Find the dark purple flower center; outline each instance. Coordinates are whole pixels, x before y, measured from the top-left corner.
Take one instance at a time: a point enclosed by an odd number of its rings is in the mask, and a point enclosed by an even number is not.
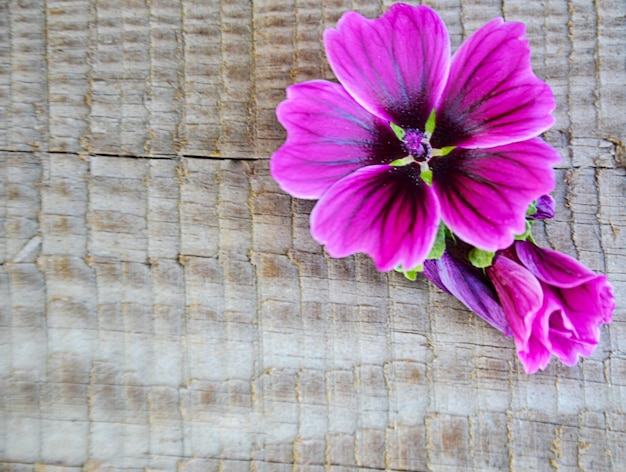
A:
[[[403,139],[403,149],[417,161],[427,161],[431,154],[431,147],[423,132],[416,129],[408,129]]]

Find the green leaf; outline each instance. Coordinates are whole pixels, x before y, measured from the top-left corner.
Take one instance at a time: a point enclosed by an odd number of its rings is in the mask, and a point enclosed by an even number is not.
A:
[[[435,129],[436,123],[435,124],[436,118],[436,109],[433,109],[430,114],[425,125],[425,132],[427,137],[430,137],[433,133]]]
[[[441,258],[446,248],[446,228],[444,224],[440,223],[435,241],[429,255],[428,255],[427,259],[437,259]]]
[[[479,248],[473,248],[468,255],[469,262],[474,266],[478,268],[485,268],[491,266],[495,253],[478,249]]]
[[[392,122],[389,122],[390,126],[394,132],[397,138],[402,141],[406,135],[406,131],[401,127]]]

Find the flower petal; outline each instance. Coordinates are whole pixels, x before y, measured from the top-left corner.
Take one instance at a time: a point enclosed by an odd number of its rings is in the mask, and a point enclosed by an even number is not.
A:
[[[447,270],[441,261],[445,256],[449,257],[446,253],[439,259],[425,260],[423,270],[423,275],[428,279],[436,286],[441,290],[449,294],[454,296],[454,294],[449,290],[447,286],[443,281],[441,276],[443,271]],[[458,297],[461,302],[465,304],[465,302]]]
[[[604,304],[601,298],[604,294],[604,288],[608,283],[605,275],[600,275],[597,279],[574,288],[552,288],[553,297],[557,298],[565,316],[580,340],[591,342],[592,341],[596,342],[599,337],[599,326],[611,317],[612,309],[607,312],[603,310]]]
[[[603,323],[607,323],[607,324],[612,322],[612,315],[616,305],[615,297],[614,297],[612,285],[609,283],[608,279],[605,275],[602,282],[604,282],[598,293],[599,300],[600,298],[601,312],[604,314]]]
[[[559,304],[565,311],[565,315],[573,325],[578,336],[582,338],[595,337],[597,332],[595,328],[603,323],[610,323],[615,305],[615,300],[612,287],[605,275],[595,273],[575,259],[565,254],[549,249],[539,247],[528,241],[516,241],[515,246],[516,254],[522,264],[551,290],[559,300]]]
[[[523,366],[525,373],[529,375],[534,373],[538,370],[545,370],[550,361],[551,353],[548,349],[533,332],[525,347],[517,350],[517,354]]]
[[[518,241],[515,245],[516,253],[523,265],[540,280],[556,287],[576,287],[595,278],[604,277],[596,274],[575,259],[565,254],[549,249],[539,247],[528,241]]]
[[[512,332],[503,309],[494,288],[482,271],[452,256],[446,252],[440,259],[428,260],[424,263],[424,275],[438,286],[454,296],[474,312],[505,335],[510,336]]]
[[[394,167],[385,165],[363,167],[341,180],[327,191],[318,202],[311,214],[311,233],[318,242],[325,244],[328,252],[332,257],[344,257],[361,251],[371,256],[378,270],[387,271],[399,266],[410,269],[423,263],[433,245],[439,224],[439,207],[433,192],[419,177],[419,168],[415,166]]]
[[[453,57],[448,82],[437,111],[437,125],[431,142],[434,147],[454,146],[471,147],[491,147],[532,138],[547,130],[555,121],[551,114],[555,107],[554,96],[549,86],[533,74],[530,58],[531,54],[525,34],[525,27],[522,23],[506,22],[497,17],[481,28],[465,41]]]
[[[521,262],[542,282],[553,287],[552,289],[559,298],[568,318],[572,321],[579,336],[594,336],[595,331],[589,331],[582,328],[586,326],[598,326],[603,323],[610,323],[615,306],[615,300],[612,287],[605,275],[595,273],[575,259],[565,254],[549,249],[539,247],[527,241],[517,241],[515,245],[516,253]]]
[[[355,102],[341,85],[325,81],[311,81],[290,86],[287,90],[287,100],[281,103],[277,109],[278,119],[288,132],[286,142],[273,155],[270,162],[271,174],[283,190],[298,198],[317,199],[331,186],[346,175],[367,164],[390,162],[404,155],[399,141],[388,124],[372,115]]]
[[[560,361],[569,366],[575,365],[579,357],[591,355],[598,344],[601,324],[610,322],[615,304],[611,287],[606,276],[596,274],[571,257],[552,250],[539,248],[529,241],[516,241],[515,252],[520,262],[540,281],[543,294],[543,303],[534,323],[533,335],[537,337],[550,352],[558,357]]]
[[[556,150],[537,138],[490,149],[456,149],[446,156],[432,159],[433,187],[440,201],[443,221],[463,240],[483,250],[494,251],[508,247],[513,241],[515,235],[525,233],[525,210],[533,200],[553,189],[555,181],[552,165],[560,159]]]
[[[496,255],[493,265],[487,268],[487,272],[494,285],[512,331],[518,351],[528,351],[528,345],[536,315],[543,302],[543,294],[539,281],[525,268],[503,255]]]
[[[559,360],[568,366],[572,366],[577,363],[579,356],[588,357],[594,352],[599,340],[599,332],[598,325],[592,321],[590,324],[591,331],[585,334],[584,338],[579,336],[579,331],[568,315],[562,307],[562,303],[555,294],[549,287],[544,286],[544,303],[538,317],[545,320],[546,329],[541,330],[545,333],[545,344],[552,354],[556,355]]]
[[[324,38],[328,60],[336,76],[348,91],[361,105],[372,113],[405,128],[424,129],[427,118],[439,99],[447,78],[450,59],[450,45],[447,30],[441,18],[430,7],[395,4],[389,8],[381,18],[370,20],[354,12],[344,14],[335,29],[326,30]]]
[[[536,213],[527,216],[527,219],[532,220],[541,220],[550,219],[554,217],[556,203],[554,199],[551,195],[547,194],[538,198],[536,204]]]

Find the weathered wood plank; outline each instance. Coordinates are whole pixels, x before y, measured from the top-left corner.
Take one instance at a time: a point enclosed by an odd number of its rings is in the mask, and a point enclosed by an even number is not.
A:
[[[149,2],[103,2],[96,0],[52,0],[45,3],[3,1],[4,20],[13,40],[7,40],[2,78],[4,94],[11,99],[7,107],[4,148],[113,154],[156,156],[219,156],[244,158],[267,157],[285,136],[275,120],[273,108],[284,96],[284,89],[291,82],[333,76],[325,61],[321,38],[324,27],[333,26],[343,11],[352,7],[341,2],[300,1],[291,3],[225,1]],[[503,15],[507,18],[526,22],[532,46],[535,70],[553,86],[559,105],[557,126],[547,137],[564,152],[565,164],[586,165],[599,160],[611,167],[617,149],[622,157],[624,118],[616,118],[611,106],[625,101],[621,83],[614,71],[623,69],[623,48],[612,46],[621,40],[619,2],[552,1],[541,6],[522,2],[438,2],[436,6],[448,24],[454,46],[492,16]],[[370,2],[352,6],[373,17],[386,7]],[[29,124],[10,121],[14,117],[30,118]],[[594,151],[599,147],[605,151],[599,157]],[[565,148],[568,142],[576,142],[569,150]]]
[[[39,158],[18,162],[24,169],[14,180],[39,178],[41,193],[9,194],[9,207],[27,208],[41,198],[41,222],[72,216],[82,221],[86,233],[74,232],[75,225],[57,224],[46,230],[39,254],[29,261],[3,263],[9,303],[3,318],[4,356],[2,381],[5,395],[3,456],[6,460],[61,462],[68,465],[100,460],[116,468],[142,468],[147,453],[167,471],[191,456],[216,458],[249,457],[262,450],[267,462],[365,467],[450,470],[470,464],[494,470],[511,465],[515,469],[541,468],[548,463],[605,464],[598,470],[609,470],[622,460],[625,361],[619,356],[623,323],[619,319],[607,329],[598,353],[573,370],[554,364],[545,372],[527,378],[516,361],[512,345],[446,295],[426,285],[376,273],[365,256],[331,261],[316,248],[279,253],[290,241],[255,240],[255,225],[282,227],[305,217],[310,206],[287,208],[286,221],[260,218],[268,212],[248,207],[248,201],[263,202],[254,191],[265,188],[269,198],[284,198],[268,184],[266,165],[194,160],[177,162],[116,159],[117,180],[109,158],[39,154]],[[145,221],[156,193],[167,194],[170,186],[178,207],[166,202],[165,221],[180,218],[181,234],[199,224],[183,204],[184,194],[203,195],[216,207],[211,233],[220,242],[202,253],[180,251],[181,244],[161,244],[160,225],[141,226],[132,252],[118,243],[136,230],[131,221]],[[616,205],[625,175],[606,168],[602,199],[613,203],[600,209],[600,220],[623,226],[623,212]],[[621,238],[602,241],[617,273],[624,258]],[[81,437],[67,449],[57,445],[65,435]],[[25,442],[13,440],[33,428],[41,434]],[[589,447],[601,428],[603,447]],[[567,437],[573,439],[577,460],[572,459]],[[620,297],[625,282],[614,279]],[[147,258],[151,246],[159,249]]]
[[[626,300],[626,203],[624,62],[626,30],[622,1],[549,0],[544,3],[443,0],[431,3],[447,21],[454,47],[488,19],[498,15],[527,23],[535,70],[551,84],[557,97],[556,127],[545,135],[564,157],[557,171],[557,217],[536,231],[541,243],[571,254],[612,279],[618,304],[613,324],[602,328],[601,344],[593,356],[572,369],[555,363],[532,377],[524,375],[511,342],[424,280],[412,283],[395,273],[379,274],[366,256],[330,260],[309,235],[309,215],[314,203],[290,199],[270,178],[267,159],[285,137],[273,114],[286,86],[296,81],[333,77],[324,57],[321,35],[349,8],[377,17],[391,2],[319,0],[200,1],[0,0],[0,470],[42,472],[134,470],[224,471],[481,470],[622,470],[626,465],[626,326],[623,307]]]

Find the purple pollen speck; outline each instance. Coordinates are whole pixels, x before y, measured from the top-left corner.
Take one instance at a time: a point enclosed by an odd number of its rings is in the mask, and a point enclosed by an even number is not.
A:
[[[426,161],[430,157],[431,151],[431,147],[424,135],[420,130],[410,129],[406,131],[406,133],[403,142],[403,146],[404,150],[418,161]]]

